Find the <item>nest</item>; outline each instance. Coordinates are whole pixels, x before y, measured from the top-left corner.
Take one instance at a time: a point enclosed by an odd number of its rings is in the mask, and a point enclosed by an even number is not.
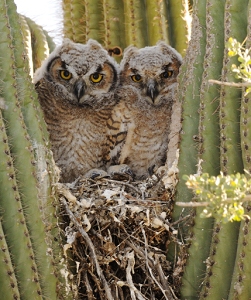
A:
[[[64,185],[58,184],[60,199],[66,214],[66,225],[64,229],[66,238],[65,251],[70,248],[75,268],[75,277],[74,281],[77,286],[78,294],[77,299],[86,299],[90,300],[99,299],[118,299],[122,300],[131,299],[170,299],[178,299],[179,295],[180,279],[182,274],[185,252],[178,257],[175,264],[171,263],[167,258],[168,244],[173,243],[179,243],[179,248],[182,244],[177,238],[177,231],[171,223],[171,214],[173,206],[173,197],[177,181],[176,176],[177,169],[175,165],[170,169],[163,167],[158,170],[157,174],[143,181],[131,181],[124,178],[115,180],[110,178],[99,178],[94,180],[85,178],[80,178],[73,183]]]

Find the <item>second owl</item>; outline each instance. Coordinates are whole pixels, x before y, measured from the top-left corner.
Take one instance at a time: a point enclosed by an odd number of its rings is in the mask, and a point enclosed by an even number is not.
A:
[[[121,83],[117,94],[119,101],[113,112],[110,125],[114,131],[113,137],[117,146],[113,149],[112,154],[115,164],[124,164],[128,165],[135,175],[137,179],[143,179],[152,174],[154,169],[164,164],[166,159],[166,154],[169,137],[170,125],[174,93],[177,84],[176,80],[182,60],[181,55],[174,49],[163,42],[159,42],[156,46],[147,47],[140,49],[131,46],[126,49],[121,63],[120,80]],[[126,133],[126,138],[121,141],[115,139],[120,135],[118,133]]]

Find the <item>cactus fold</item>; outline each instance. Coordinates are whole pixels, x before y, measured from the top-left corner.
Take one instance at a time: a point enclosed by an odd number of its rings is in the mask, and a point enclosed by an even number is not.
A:
[[[222,171],[226,174],[232,174],[238,172],[243,172],[243,165],[248,167],[248,150],[247,141],[248,95],[244,97],[241,90],[234,87],[211,85],[208,80],[213,79],[232,82],[237,80],[231,70],[231,65],[236,62],[237,58],[228,56],[227,42],[230,36],[241,41],[244,40],[247,32],[250,9],[249,1],[227,0],[221,3],[213,0],[193,1],[193,15],[192,38],[189,45],[183,67],[185,71],[181,70],[180,79],[180,86],[182,86],[178,93],[183,105],[179,167],[180,173],[180,180],[177,190],[176,201],[190,201],[194,196],[188,192],[184,182],[181,178],[183,174],[195,174],[199,165],[199,173],[205,172],[215,176]],[[181,299],[233,299],[247,299],[251,297],[248,282],[250,271],[245,257],[249,246],[247,240],[249,229],[249,220],[224,224],[212,219],[199,219],[201,208],[197,208],[193,218],[193,225],[190,233],[188,257],[182,281]],[[185,76],[187,70],[191,69],[198,72],[198,68],[189,63],[190,56],[189,47],[193,47],[195,54],[199,52],[201,60],[196,59],[203,67],[203,72],[192,77],[195,82],[193,83],[194,90],[200,93],[186,94],[189,84]],[[195,34],[194,28],[199,18],[206,23],[202,24],[200,33]],[[173,217],[177,220],[182,210],[182,208],[175,208]],[[197,113],[192,117],[189,111],[192,105]],[[204,44],[194,44],[199,35]],[[224,275],[224,283],[218,284],[223,273]],[[246,205],[247,214],[250,215],[250,206]],[[241,138],[246,142],[241,146]],[[188,151],[189,147],[193,149]]]
[[[0,110],[0,151],[1,155],[0,168],[1,179],[0,188],[0,217],[1,221],[0,240],[2,244],[0,256],[4,259],[0,260],[1,277],[0,282],[1,296],[5,299],[66,299],[64,278],[61,278],[59,261],[62,257],[61,252],[60,237],[55,207],[56,203],[52,185],[55,181],[55,176],[52,157],[48,148],[49,143],[47,131],[32,82],[30,69],[32,65],[37,66],[46,56],[43,50],[47,48],[48,36],[44,35],[44,31],[28,20],[18,15],[13,0],[0,0],[0,26],[1,30],[0,49],[4,56],[0,63],[1,73]],[[29,54],[33,53],[37,52],[35,64],[29,63]]]
[[[187,0],[172,1],[168,4],[167,1],[135,0],[97,0],[93,1],[87,0],[82,1],[72,0],[63,0],[64,20],[64,36],[69,38],[77,42],[85,43],[90,38],[96,39],[106,48],[118,46],[123,49],[132,44],[138,47],[142,47],[155,44],[159,40],[164,40],[170,44],[184,55],[189,38],[188,19],[189,9]],[[170,28],[169,23],[169,17],[173,25],[174,29]]]

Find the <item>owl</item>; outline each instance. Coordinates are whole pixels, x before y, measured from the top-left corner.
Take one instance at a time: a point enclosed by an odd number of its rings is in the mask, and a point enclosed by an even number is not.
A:
[[[91,39],[85,44],[75,43],[66,38],[62,44],[54,50],[35,73],[34,78],[35,88],[37,92],[49,133],[51,145],[55,161],[57,165],[61,170],[61,182],[71,182],[79,176],[84,174],[93,169],[104,169],[109,157],[110,147],[107,142],[107,120],[110,118],[112,109],[116,102],[114,95],[114,91],[118,84],[119,76],[119,67],[115,61],[99,43]]]
[[[114,109],[111,117],[108,121],[110,126],[115,131],[110,135],[116,145],[112,150],[113,163],[115,168],[121,164],[129,166],[137,179],[144,179],[153,173],[157,168],[165,163],[170,129],[170,123],[174,98],[174,91],[176,87],[177,77],[182,60],[181,55],[174,49],[163,42],[158,42],[156,46],[146,47],[141,49],[131,46],[126,49],[120,65],[120,83],[116,95],[118,102]],[[120,140],[120,136],[126,134],[126,138]]]

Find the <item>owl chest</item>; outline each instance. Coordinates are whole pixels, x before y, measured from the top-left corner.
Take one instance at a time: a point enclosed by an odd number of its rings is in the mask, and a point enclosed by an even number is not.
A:
[[[75,120],[67,124],[67,123],[62,124],[57,130],[54,130],[54,134],[51,134],[51,139],[56,162],[58,162],[63,165],[67,165],[72,167],[78,166],[78,168],[84,168],[88,169],[94,167],[96,167],[95,162],[100,161],[102,153],[102,146],[105,137],[104,126],[102,126],[102,123],[94,122],[94,120]]]
[[[156,166],[160,166],[165,158],[168,142],[170,118],[169,114],[165,110],[161,111],[154,111],[142,113],[142,111],[137,114],[128,124],[128,130],[125,144],[121,152],[120,163],[125,163],[130,166],[137,177],[139,178],[147,176],[148,170]]]

